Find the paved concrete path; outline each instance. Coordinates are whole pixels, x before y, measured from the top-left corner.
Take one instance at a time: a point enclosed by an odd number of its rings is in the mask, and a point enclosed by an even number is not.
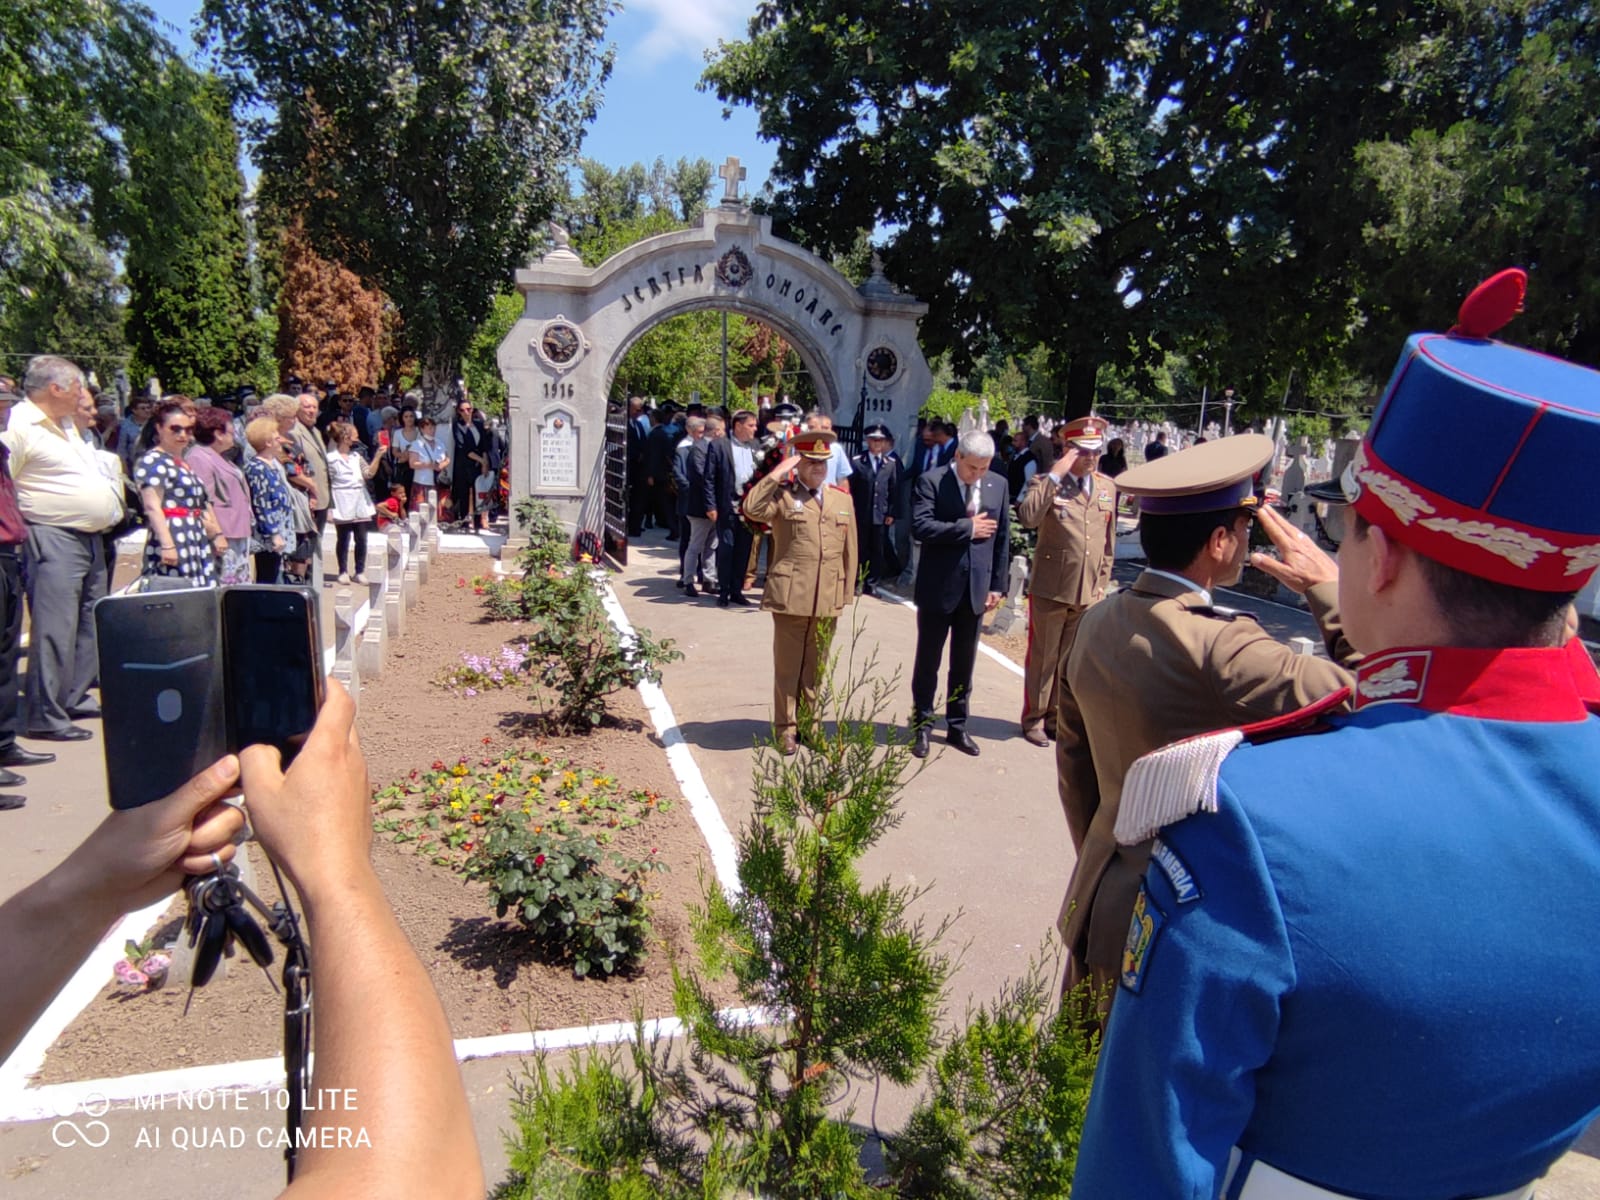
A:
[[[969,727],[984,751],[976,760],[941,747],[906,787],[903,822],[864,864],[863,877],[929,888],[918,910],[932,918],[961,910],[948,945],[961,956],[951,987],[950,1018],[958,1021],[967,1004],[987,999],[1046,944],[1073,861],[1056,794],[1052,754],[1015,736],[1022,680],[1010,667],[980,653]],[[666,672],[665,691],[692,753],[728,824],[735,829],[749,816],[754,741],[768,732],[771,682],[771,620],[755,610],[720,610],[711,599],[687,600],[675,589],[676,549],[653,536],[634,545],[631,566],[613,581],[630,621],[676,642],[686,657]],[[129,1198],[227,1195],[246,1200],[276,1196],[282,1182],[278,1152],[255,1144],[276,1130],[276,1115],[115,1110],[105,1116],[111,1140],[99,1149],[55,1145],[49,1121],[0,1126],[0,1171],[6,1195],[25,1200],[115,1192]],[[29,790],[41,798],[21,814],[3,814],[15,848],[0,867],[0,896],[8,895],[60,857],[98,819],[105,803],[98,740],[75,746]],[[470,1062],[463,1067],[489,1180],[498,1180],[507,1162],[503,1143],[517,1059]],[[883,673],[901,672],[892,719],[902,721],[909,707],[909,670],[915,635],[911,609],[888,598],[858,604],[863,650],[875,646]],[[1600,1200],[1600,1136],[1592,1132],[1539,1189],[1540,1200]],[[162,1129],[168,1148],[174,1127],[242,1126],[250,1144],[243,1149],[153,1150],[136,1146],[140,1130]],[[1231,593],[1224,602],[1257,610],[1276,636],[1315,635],[1307,615]],[[905,1096],[878,1096],[877,1122],[892,1129],[906,1108]],[[858,1120],[868,1121],[874,1097],[870,1089],[855,1094]]]

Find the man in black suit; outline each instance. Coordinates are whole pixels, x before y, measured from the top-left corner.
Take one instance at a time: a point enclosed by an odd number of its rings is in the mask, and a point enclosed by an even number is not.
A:
[[[678,433],[671,420],[671,408],[663,406],[652,413],[654,425],[644,443],[643,464],[644,481],[649,497],[649,510],[657,526],[667,530],[667,540],[676,540],[678,527],[671,487],[673,462]]]
[[[946,717],[948,743],[975,757],[981,751],[965,729],[981,619],[1003,600],[1009,548],[1009,500],[1006,480],[988,469],[995,450],[989,435],[974,431],[961,436],[952,464],[921,476],[915,485],[911,514],[913,533],[922,546],[915,586],[918,636],[912,673],[914,756],[927,756],[938,668],[947,637],[951,647],[947,684]]]
[[[888,428],[878,423],[866,429],[864,433],[867,450],[852,459],[854,485],[851,495],[855,505],[859,552],[865,569],[865,579],[861,590],[868,596],[876,595],[876,586],[883,578],[897,573],[897,565],[892,553],[890,531],[894,523],[894,513],[900,478],[900,463],[889,453],[891,438]]]
[[[734,417],[732,433],[706,440],[702,478],[702,504],[714,528],[713,538],[718,588],[718,606],[725,608],[732,604],[747,608],[751,602],[744,596],[742,588],[752,540],[751,532],[738,512],[739,470],[736,453],[742,449],[753,466],[755,415],[742,410]]]
[[[929,418],[919,426],[914,452],[904,457],[902,468],[902,496],[901,514],[905,519],[895,539],[897,553],[902,563],[911,562],[911,540],[915,535],[909,519],[911,504],[917,482],[923,476],[943,466],[947,465],[954,451],[955,443],[939,418]]]

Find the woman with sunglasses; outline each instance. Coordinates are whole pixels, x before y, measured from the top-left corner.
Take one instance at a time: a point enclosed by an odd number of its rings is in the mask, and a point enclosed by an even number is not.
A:
[[[147,576],[185,577],[195,586],[214,586],[217,581],[217,560],[229,546],[216,521],[204,484],[188,467],[183,458],[193,439],[194,418],[176,398],[161,402],[151,420],[156,432],[156,446],[137,461],[133,479],[140,491],[148,528],[143,573]]]

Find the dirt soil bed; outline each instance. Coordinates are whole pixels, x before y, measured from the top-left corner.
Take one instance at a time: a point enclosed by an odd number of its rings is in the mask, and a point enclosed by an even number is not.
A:
[[[377,832],[372,853],[379,877],[404,929],[429,971],[457,1038],[566,1027],[671,1013],[671,964],[692,959],[686,905],[700,902],[700,876],[711,877],[706,848],[636,692],[614,695],[607,723],[591,735],[543,739],[525,734],[526,696],[520,688],[459,695],[436,682],[463,652],[492,653],[518,631],[513,623],[486,621],[468,580],[491,569],[489,560],[454,556],[438,560],[402,639],[388,648],[382,677],[364,683],[358,724],[375,789],[439,762],[480,761],[516,748],[614,777],[623,789],[647,789],[673,802],[636,827],[617,832],[614,850],[639,858],[653,849],[670,870],[652,876],[656,945],[637,974],[576,980],[568,967],[537,961],[517,922],[496,920],[485,888]],[[177,983],[150,993],[132,993],[110,983],[53,1046],[37,1082],[53,1083],[273,1056],[281,1052],[282,997],[246,956],[231,960],[226,974],[194,994],[187,1017],[182,1013],[190,991]],[[265,860],[251,847],[259,889],[268,904],[277,897]],[[175,938],[184,909],[180,900],[170,909],[157,935]]]

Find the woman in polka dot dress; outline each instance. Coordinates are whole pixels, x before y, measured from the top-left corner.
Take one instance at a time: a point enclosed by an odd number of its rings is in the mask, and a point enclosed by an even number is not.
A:
[[[184,464],[183,457],[193,438],[194,420],[177,401],[166,401],[157,407],[153,420],[156,432],[156,448],[143,455],[135,466],[134,481],[140,490],[149,531],[143,567],[145,575],[188,578],[196,586],[211,586],[217,583],[217,558],[228,546],[211,510],[203,482]]]

